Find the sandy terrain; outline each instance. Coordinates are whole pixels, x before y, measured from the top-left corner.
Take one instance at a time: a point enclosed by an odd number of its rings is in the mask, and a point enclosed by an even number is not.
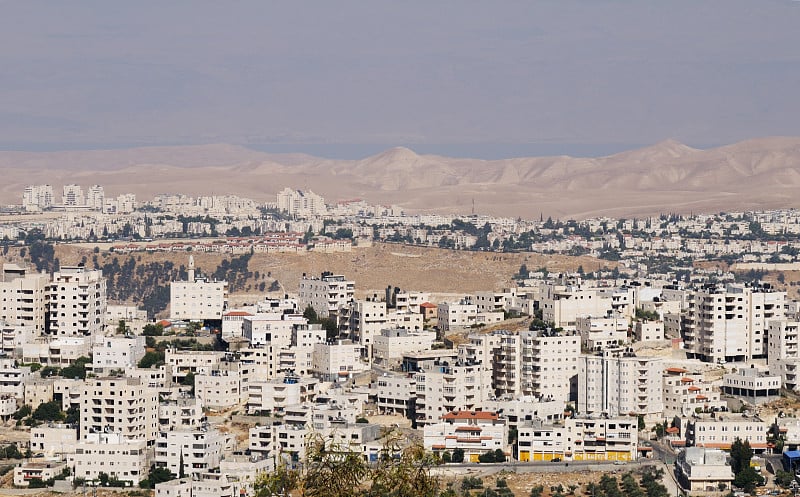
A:
[[[125,150],[39,153],[0,152],[0,165],[5,177],[0,189],[0,203],[19,203],[24,185],[46,183],[53,185],[58,201],[61,184],[102,185],[110,196],[131,191],[145,201],[157,193],[178,192],[193,194],[237,194],[263,201],[274,201],[276,192],[286,186],[313,190],[332,202],[340,199],[363,198],[373,203],[400,205],[410,211],[469,213],[474,203],[476,212],[516,217],[586,218],[604,214],[619,217],[675,212],[681,213],[800,206],[795,190],[800,183],[800,138],[776,138],[751,140],[707,150],[697,150],[670,140],[648,147],[599,158],[535,157],[488,161],[424,155],[399,147],[359,160],[331,160],[296,154],[288,155],[268,154],[230,145],[210,145],[191,147],[155,147]]]

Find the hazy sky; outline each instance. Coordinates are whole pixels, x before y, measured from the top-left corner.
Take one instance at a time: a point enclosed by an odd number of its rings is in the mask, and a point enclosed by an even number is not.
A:
[[[800,2],[788,0],[657,1],[653,0],[519,1],[230,1],[24,1],[0,1],[0,148],[29,150],[227,142],[314,151],[314,143],[343,147],[405,144],[433,151],[442,144],[500,151],[526,145],[591,151],[629,144],[650,144],[670,137],[695,145],[724,144],[756,136],[800,134]]]

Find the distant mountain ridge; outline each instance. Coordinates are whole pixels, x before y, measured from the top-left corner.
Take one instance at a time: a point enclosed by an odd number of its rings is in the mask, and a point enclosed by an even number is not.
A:
[[[797,193],[800,183],[800,137],[775,137],[750,140],[706,150],[694,149],[672,139],[651,146],[598,158],[555,156],[484,160],[422,155],[402,146],[359,160],[333,160],[301,154],[269,154],[234,145],[220,144],[179,147],[148,147],[132,149],[35,153],[23,152],[0,152],[0,167],[5,181],[0,186],[0,201],[19,204],[25,184],[49,183],[55,187],[57,199],[62,183],[101,184],[110,196],[130,191],[147,200],[157,193],[178,192],[191,195],[212,194],[237,194],[263,201],[274,199],[274,194],[285,186],[313,190],[332,202],[338,199],[360,197],[374,203],[398,204],[409,210],[470,213],[474,200],[476,212],[516,217],[585,217],[601,215],[628,216],[674,212],[734,210],[800,206]]]

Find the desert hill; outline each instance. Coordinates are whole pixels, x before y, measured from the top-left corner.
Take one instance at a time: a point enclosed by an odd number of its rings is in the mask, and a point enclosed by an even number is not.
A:
[[[0,202],[18,204],[25,184],[50,183],[57,189],[65,183],[102,184],[110,196],[130,191],[147,200],[157,193],[180,192],[191,194],[237,194],[263,201],[274,199],[274,193],[286,186],[313,190],[331,200],[359,197],[374,203],[397,204],[409,210],[468,213],[474,200],[476,212],[510,216],[589,217],[599,215],[626,216],[676,212],[756,209],[800,206],[795,192],[800,185],[800,137],[775,137],[750,140],[707,150],[695,149],[670,139],[648,147],[597,158],[577,158],[566,156],[515,158],[489,161],[418,154],[400,146],[360,160],[333,160],[301,154],[268,154],[233,145],[220,144],[185,147],[147,147],[135,149],[36,153],[22,152],[0,152],[0,168],[5,179],[0,187]]]

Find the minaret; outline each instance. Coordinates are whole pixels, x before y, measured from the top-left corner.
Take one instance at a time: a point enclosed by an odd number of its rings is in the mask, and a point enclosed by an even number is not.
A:
[[[189,255],[188,272],[188,281],[191,282],[195,282],[195,267],[193,255]]]

